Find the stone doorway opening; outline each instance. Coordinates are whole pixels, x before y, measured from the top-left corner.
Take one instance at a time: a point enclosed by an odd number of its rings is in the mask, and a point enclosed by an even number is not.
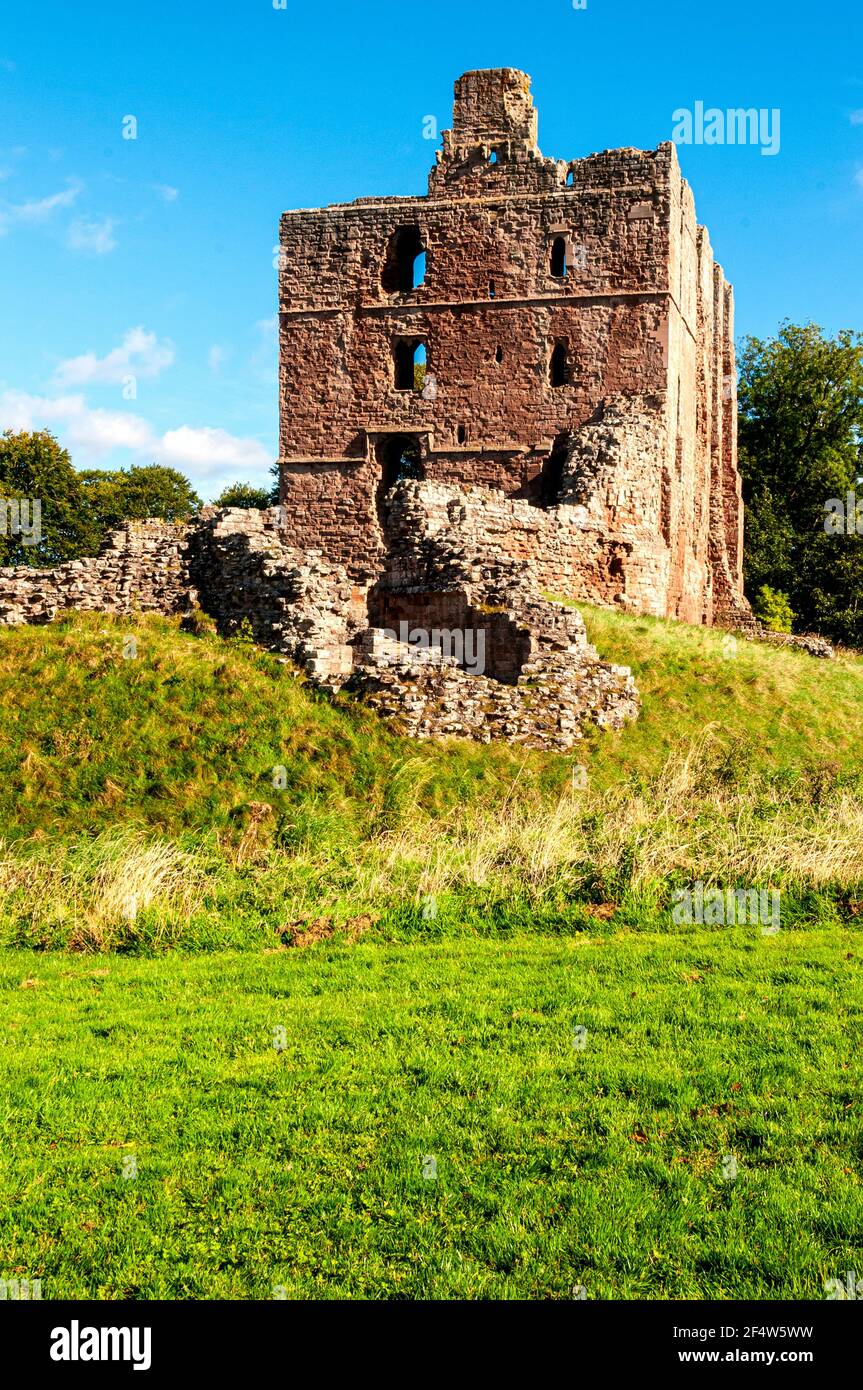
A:
[[[420,441],[418,435],[396,434],[381,440],[377,446],[377,457],[381,467],[381,486],[384,493],[389,491],[398,482],[408,480],[421,480],[426,476],[422,461]]]
[[[385,538],[388,530],[388,494],[399,482],[412,480],[421,481],[426,477],[422,456],[422,448],[419,435],[393,434],[380,439],[375,447],[375,456],[380,468],[380,474],[375,501],[378,521]]]

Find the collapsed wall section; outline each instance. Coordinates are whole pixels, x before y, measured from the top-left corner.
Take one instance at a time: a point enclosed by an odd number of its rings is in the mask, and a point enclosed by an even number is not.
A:
[[[122,614],[134,611],[168,613],[180,612],[188,606],[188,577],[185,558],[186,527],[166,522],[151,520],[128,522],[106,538],[97,556],[66,562],[53,569],[39,569],[22,566],[0,568],[0,625],[50,622],[62,609],[91,610]]]

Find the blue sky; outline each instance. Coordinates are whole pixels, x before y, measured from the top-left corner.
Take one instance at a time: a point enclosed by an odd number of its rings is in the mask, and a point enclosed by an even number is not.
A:
[[[280,211],[373,195],[423,193],[436,142],[423,137],[426,116],[449,126],[454,78],[471,67],[515,66],[532,74],[542,153],[563,159],[624,145],[651,148],[670,138],[677,109],[753,107],[781,111],[779,152],[765,157],[757,146],[689,145],[678,151],[717,256],[736,288],[738,333],[771,334],[783,317],[863,330],[863,6],[856,0],[817,5],[796,0],[730,0],[704,7],[687,0],[554,0],[414,3],[285,0],[144,1],[135,5],[106,0],[7,0],[0,35],[0,427],[51,427],[81,467],[113,467],[156,460],[183,469],[206,498],[237,477],[263,482],[277,442],[275,244]],[[137,139],[123,139],[123,118],[136,117]]]

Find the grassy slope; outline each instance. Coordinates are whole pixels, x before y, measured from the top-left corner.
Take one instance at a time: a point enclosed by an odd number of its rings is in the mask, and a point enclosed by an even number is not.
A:
[[[507,944],[465,940],[388,948],[370,944],[266,956],[243,954],[160,959],[0,956],[6,1095],[0,1137],[0,1273],[43,1279],[43,1297],[269,1297],[281,1285],[290,1297],[568,1297],[579,1283],[591,1298],[823,1298],[825,1280],[861,1267],[863,1256],[863,1132],[860,1109],[861,954],[836,934],[702,933],[685,940],[623,935],[562,941],[524,937]],[[123,1156],[135,1157],[138,1177],[123,1179]],[[573,1025],[587,1027],[584,1050],[573,1047]],[[426,1157],[436,1159],[437,1178],[422,1176]],[[729,1156],[739,1165],[735,1179],[722,1175]],[[277,1027],[285,1026],[284,1051],[273,1048]]]
[[[560,794],[573,759],[462,745],[406,745],[357,707],[331,708],[268,656],[185,635],[159,619],[74,618],[54,628],[0,632],[0,823],[16,845],[0,862],[3,891],[30,923],[12,939],[55,944],[45,922],[72,904],[82,919],[97,893],[110,916],[147,856],[121,835],[157,830],[180,896],[190,890],[195,854],[210,856],[219,893],[194,944],[218,945],[233,913],[240,953],[89,956],[19,949],[0,951],[3,1116],[0,1140],[0,1275],[43,1279],[43,1296],[268,1297],[279,1286],[291,1296],[568,1297],[582,1283],[591,1297],[823,1297],[823,1282],[861,1264],[860,932],[856,913],[815,923],[803,911],[768,938],[753,927],[652,931],[638,902],[622,898],[612,919],[578,907],[580,879],[619,862],[697,867],[709,852],[727,869],[749,851],[758,865],[760,827],[771,824],[773,775],[805,783],[805,799],[792,803],[770,853],[790,858],[808,844],[820,864],[843,830],[832,803],[820,806],[822,774],[859,772],[860,666],[742,645],[726,663],[719,635],[594,611],[585,616],[602,655],[633,665],[645,700],[642,720],[619,735],[593,736],[576,757],[589,766],[594,798],[581,817]],[[265,954],[283,920],[341,893],[346,913],[377,893],[395,904],[378,939]],[[697,738],[710,720],[731,781],[667,780],[665,762]],[[234,810],[256,798],[276,806],[281,842],[240,863]],[[441,884],[441,917],[424,922],[414,902]],[[859,835],[852,824],[842,866],[856,872]],[[416,920],[410,943],[398,942],[400,913]],[[274,763],[288,767],[288,790],[272,790]],[[123,661],[122,639],[137,632],[138,659]],[[122,1155],[137,1157],[138,1178],[122,1179]],[[584,1052],[572,1047],[573,1024],[589,1029]],[[117,834],[110,852],[81,833]],[[423,1157],[437,1159],[437,1179],[422,1178]],[[726,1155],[740,1165],[734,1182],[722,1177]],[[271,1046],[278,1025],[286,1028],[284,1052]]]
[[[727,661],[721,634],[594,610],[587,614],[591,635],[602,654],[633,666],[643,694],[642,718],[619,734],[593,732],[571,757],[460,742],[420,743],[405,741],[354,702],[326,702],[276,659],[242,644],[186,635],[166,620],[77,616],[49,628],[0,632],[0,825],[9,845],[0,855],[0,940],[39,946],[258,946],[302,916],[331,912],[339,925],[359,913],[376,913],[383,937],[455,929],[574,931],[597,926],[594,907],[614,913],[616,925],[667,927],[674,886],[698,877],[724,886],[782,886],[789,919],[848,920],[863,900],[863,773],[855,741],[863,706],[862,665],[851,658],[831,663],[742,641]],[[570,770],[577,760],[589,769],[588,792],[573,794]],[[249,823],[248,803],[267,803],[274,813],[257,828]],[[436,900],[434,923],[420,916],[428,894]],[[124,660],[124,642],[134,631],[138,655]],[[287,787],[273,788],[273,768],[285,767]]]
[[[802,653],[738,639],[730,647],[726,633],[664,620],[621,616],[609,610],[579,605],[591,640],[605,658],[631,667],[643,698],[641,717],[619,735],[594,740],[593,768],[604,783],[634,770],[650,779],[669,754],[710,726],[742,767],[754,775],[819,767],[858,774],[863,768],[863,747],[859,735],[863,706],[863,660],[843,653],[830,663]]]
[[[627,779],[635,771],[648,781],[658,775],[668,756],[710,726],[754,775],[814,765],[859,772],[863,767],[859,731],[863,709],[863,662],[846,658],[830,663],[756,644],[739,643],[735,659],[723,659],[722,633],[584,608],[591,639],[604,657],[632,666],[643,696],[643,716],[621,734],[593,734],[572,759],[470,743],[419,744],[395,738],[375,717],[343,699],[336,709],[271,657],[236,644],[188,636],[163,619],[77,616],[50,627],[0,630],[0,826],[5,834],[54,834],[138,820],[173,834],[225,827],[233,809],[252,799],[270,800],[299,835],[307,825],[313,835],[333,824],[348,839],[391,827],[416,813],[445,816],[466,803],[491,809],[507,800],[517,776],[518,796],[547,795],[564,786],[572,760],[586,762],[597,785]],[[288,789],[274,795],[271,780],[275,764],[287,767]],[[137,636],[138,658],[123,659],[124,638]]]
[[[172,834],[225,828],[231,811],[251,799],[276,800],[271,782],[275,764],[287,768],[287,789],[279,794],[279,807],[292,818],[335,825],[347,837],[389,824],[414,778],[395,776],[409,764],[421,764],[424,799],[431,809],[445,810],[461,800],[507,787],[522,761],[508,748],[416,746],[393,737],[375,716],[352,705],[337,711],[276,659],[242,644],[184,634],[166,620],[147,617],[133,621],[81,614],[49,627],[0,630],[0,828],[7,834],[62,833],[138,821]],[[124,659],[124,640],[135,636],[138,656]]]

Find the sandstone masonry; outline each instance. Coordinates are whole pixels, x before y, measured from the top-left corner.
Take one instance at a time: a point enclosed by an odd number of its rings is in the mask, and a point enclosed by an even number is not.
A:
[[[499,69],[466,73],[456,83],[452,130],[445,131],[425,196],[374,199],[284,214],[281,221],[280,318],[281,478],[289,539],[339,560],[358,580],[375,580],[389,547],[382,514],[385,492],[399,476],[488,489],[490,508],[511,502],[513,525],[496,524],[495,542],[515,558],[534,551],[546,587],[555,593],[704,624],[742,616],[742,512],[736,460],[736,400],[732,292],[716,262],[670,142],[651,152],[625,148],[570,161],[544,158],[537,147],[537,118],[524,72]]]
[[[476,541],[442,523],[456,490],[407,481],[393,488],[389,501],[400,542],[394,548],[391,573],[373,587],[357,585],[344,568],[319,554],[286,546],[283,510],[208,509],[183,527],[156,521],[128,523],[107,538],[98,556],[44,571],[24,568],[0,569],[0,625],[50,622],[64,609],[192,615],[197,607],[212,615],[223,635],[231,635],[247,622],[256,640],[291,659],[325,690],[354,690],[406,732],[420,738],[454,734],[488,742],[494,736],[531,747],[568,749],[582,737],[586,722],[615,729],[637,714],[637,693],[629,670],[602,661],[588,642],[578,611],[538,598],[536,571],[484,555]],[[482,669],[472,672],[444,649],[450,636],[467,632],[483,652]],[[403,620],[432,639],[427,649],[397,638]]]

